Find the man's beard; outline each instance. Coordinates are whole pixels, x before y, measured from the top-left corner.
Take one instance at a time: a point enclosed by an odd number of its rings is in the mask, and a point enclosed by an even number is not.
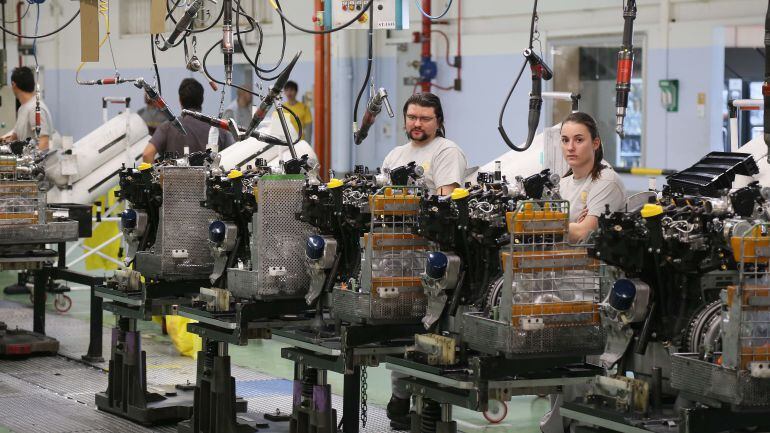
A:
[[[409,131],[408,130],[407,135],[408,139],[418,142],[422,142],[427,141],[428,137],[427,133],[423,130],[416,131],[413,129]],[[412,136],[412,132],[418,132],[419,134],[416,139]]]

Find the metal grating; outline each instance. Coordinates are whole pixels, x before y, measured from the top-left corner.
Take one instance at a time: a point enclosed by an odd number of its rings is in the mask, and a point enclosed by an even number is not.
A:
[[[65,241],[73,241],[78,239],[78,221],[57,221],[45,224],[9,225],[0,225],[0,245],[26,244],[39,243],[55,243]]]
[[[688,392],[693,395],[704,396],[744,408],[767,410],[770,406],[770,380],[752,377],[747,370],[738,371],[722,367],[716,364],[697,359],[697,354],[673,354],[672,359],[672,366],[671,383],[672,387]]]
[[[34,224],[38,222],[39,211],[41,206],[45,206],[45,202],[39,202],[45,198],[41,195],[36,181],[30,181],[2,180],[0,183],[0,225]]]
[[[205,199],[205,186],[206,172],[203,167],[187,167],[165,166],[160,169],[163,194],[163,201],[158,232],[159,240],[149,253],[137,253],[142,256],[153,256],[146,261],[150,270],[138,269],[142,273],[152,274],[157,272],[159,277],[168,278],[175,276],[183,276],[187,279],[207,279],[213,268],[213,259],[209,250],[207,226],[217,216],[212,210],[201,207],[200,202]],[[187,250],[187,258],[174,259],[172,253],[176,250]],[[159,270],[156,261],[161,265]],[[143,262],[139,259],[137,265]]]
[[[304,297],[310,282],[306,267],[303,250],[307,238],[315,230],[308,224],[297,220],[295,214],[301,210],[304,176],[267,176],[261,177],[258,183],[258,210],[254,217],[254,228],[252,232],[252,247],[252,264],[257,273],[257,283],[258,293],[239,293],[235,295],[249,296],[256,295],[260,297],[270,296],[291,297]]]

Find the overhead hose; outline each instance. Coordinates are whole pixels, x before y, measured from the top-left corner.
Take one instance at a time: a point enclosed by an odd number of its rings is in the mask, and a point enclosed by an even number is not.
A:
[[[370,79],[373,62],[373,13],[374,9],[372,4],[370,7],[370,15],[368,34],[368,49],[367,68],[366,75],[357,96],[354,106],[353,117],[354,121],[354,125],[357,125],[358,119],[358,112],[360,101]]]
[[[537,20],[537,7],[538,1],[535,0],[532,13],[528,49],[524,51],[525,60],[507,96],[499,114],[498,125],[498,130],[504,142],[513,150],[519,152],[526,151],[531,145],[534,140],[539,122],[542,103],[542,79],[549,80],[553,74],[538,55],[534,53],[535,28],[535,24]],[[503,117],[509,101],[520,79],[527,64],[529,64],[532,72],[532,90],[530,96],[528,122],[528,133],[525,145],[520,147],[514,144],[508,136],[503,125]]]

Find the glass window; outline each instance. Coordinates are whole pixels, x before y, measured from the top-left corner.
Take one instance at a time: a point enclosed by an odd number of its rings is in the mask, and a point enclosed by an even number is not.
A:
[[[551,84],[552,91],[577,92],[581,94],[580,110],[592,115],[597,121],[604,146],[605,159],[615,167],[636,167],[642,164],[644,112],[643,100],[644,86],[642,73],[643,57],[643,37],[639,34],[634,41],[634,61],[632,79],[626,118],[624,122],[625,136],[622,140],[615,132],[616,117],[615,94],[617,53],[622,39],[620,34],[584,38],[554,39],[549,44],[549,50],[554,72],[554,78]],[[546,107],[550,107],[551,124],[556,124],[569,114],[570,110],[569,104],[547,102]]]

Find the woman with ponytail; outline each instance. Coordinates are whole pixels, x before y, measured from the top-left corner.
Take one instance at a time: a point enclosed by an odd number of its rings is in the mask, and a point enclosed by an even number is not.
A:
[[[590,115],[580,112],[570,114],[561,124],[561,147],[563,155],[570,168],[560,183],[560,196],[570,202],[570,219],[569,236],[571,243],[583,240],[598,227],[598,218],[606,209],[608,204],[610,212],[621,210],[625,203],[626,195],[624,186],[619,176],[603,159],[603,149],[596,122]]]
[[[570,202],[570,214],[569,237],[570,242],[580,242],[598,227],[598,218],[609,204],[609,211],[617,211],[622,209],[625,203],[625,188],[617,173],[603,159],[603,149],[596,122],[590,115],[580,112],[576,112],[569,115],[561,124],[561,147],[563,156],[570,168],[560,182],[559,191],[562,198]],[[568,420],[560,415],[560,408],[563,401],[572,401],[587,391],[583,385],[565,387],[562,394],[550,396],[551,410],[544,415],[540,422],[540,430],[545,433],[561,433],[573,430],[566,424]]]

